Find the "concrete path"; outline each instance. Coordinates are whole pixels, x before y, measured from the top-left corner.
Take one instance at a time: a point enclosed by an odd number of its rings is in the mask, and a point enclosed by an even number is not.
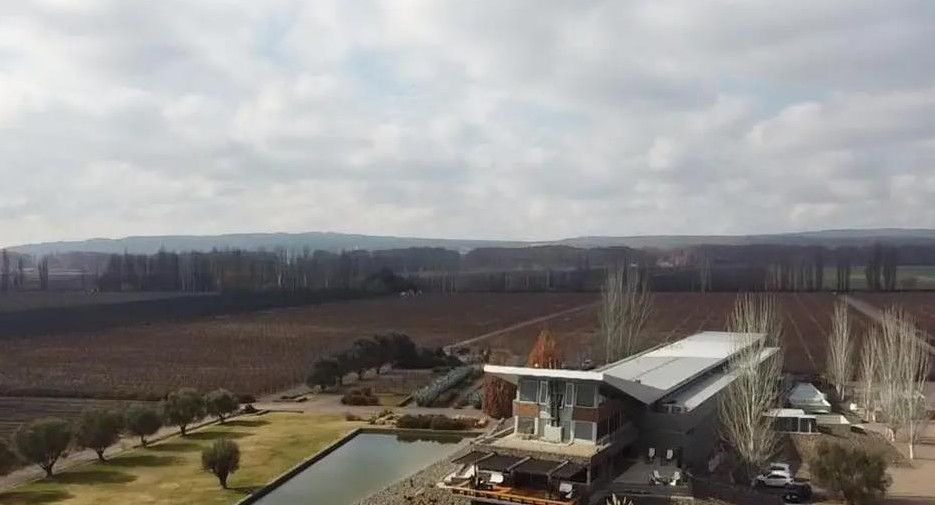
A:
[[[930,424],[926,429],[925,435],[915,447],[916,459],[912,461],[911,467],[890,467],[889,472],[893,480],[892,484],[883,503],[890,505],[930,504],[935,502],[935,458],[935,424]],[[907,452],[906,442],[895,442],[895,447],[906,456]]]
[[[475,417],[484,417],[482,411],[469,407],[460,409],[450,408],[437,408],[412,406],[398,407],[372,406],[348,406],[340,403],[341,395],[325,394],[309,395],[309,400],[304,402],[293,402],[289,401],[277,402],[263,402],[254,404],[257,409],[264,410],[287,412],[296,412],[322,414],[329,413],[350,413],[363,417],[368,417],[372,414],[388,409],[400,414],[425,415],[444,415],[452,417],[458,416]]]

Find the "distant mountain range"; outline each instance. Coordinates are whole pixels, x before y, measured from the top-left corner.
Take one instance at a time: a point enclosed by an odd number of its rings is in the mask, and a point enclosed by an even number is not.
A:
[[[623,246],[638,248],[673,249],[702,245],[742,245],[765,244],[790,245],[821,245],[829,247],[868,245],[878,241],[901,245],[914,244],[935,244],[935,229],[853,229],[753,235],[669,235],[647,236],[591,236],[539,242],[521,241],[442,239],[367,235],[326,232],[289,233],[252,233],[205,236],[143,236],[114,239],[98,238],[80,241],[37,243],[11,247],[11,251],[33,255],[73,252],[152,254],[162,249],[169,251],[209,251],[213,249],[244,249],[249,250],[282,248],[292,251],[308,248],[334,251],[359,249],[372,250],[418,247],[438,247],[465,252],[478,248],[495,247],[512,248],[551,245],[561,245],[584,248]]]

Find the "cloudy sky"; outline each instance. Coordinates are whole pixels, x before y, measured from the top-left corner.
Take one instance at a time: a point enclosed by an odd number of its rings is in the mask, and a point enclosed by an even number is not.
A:
[[[645,1],[283,0],[26,0],[0,2],[0,245],[52,240],[125,235],[320,230],[436,237],[544,239],[583,235],[750,233],[850,227],[935,227],[935,2],[928,0]]]

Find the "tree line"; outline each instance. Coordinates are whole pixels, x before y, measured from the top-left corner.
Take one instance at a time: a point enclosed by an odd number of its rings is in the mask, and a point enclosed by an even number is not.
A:
[[[416,346],[409,336],[398,333],[376,335],[370,339],[358,339],[349,348],[331,355],[318,358],[313,364],[305,383],[311,388],[325,388],[342,385],[344,376],[354,372],[360,380],[367,371],[373,369],[378,375],[384,366],[391,365],[396,368],[413,369],[424,369],[445,366],[457,366],[462,364],[457,358],[446,355],[442,349],[433,349]]]
[[[172,291],[201,292],[385,288],[385,271],[398,276],[392,289],[403,291],[410,289],[447,293],[469,291],[599,291],[607,270],[636,265],[651,271],[649,282],[653,291],[785,291],[852,290],[853,273],[863,271],[868,290],[893,290],[901,288],[897,275],[899,265],[935,265],[935,246],[875,244],[867,246],[794,246],[774,244],[716,246],[702,245],[673,250],[638,250],[626,247],[581,248],[566,246],[543,246],[512,248],[478,248],[464,254],[441,248],[414,248],[370,251],[360,250],[333,252],[318,250],[215,250],[208,252],[159,252],[152,255],[71,253],[34,258],[4,251],[0,260],[0,290],[50,289],[50,271],[81,271],[81,288],[108,291]]]
[[[338,253],[305,250],[299,253],[289,253],[285,250],[269,251],[232,250],[182,253],[163,251],[153,254],[113,254],[109,255],[78,253],[44,256],[37,258],[0,251],[0,291],[71,289],[115,291],[233,292],[338,290],[405,291],[417,288],[395,273],[416,271],[427,268],[448,268],[450,261],[438,257],[458,256],[458,252],[427,248],[420,248],[410,251],[347,251]],[[61,277],[50,282],[50,272],[59,272]],[[80,275],[80,283],[71,278]]]
[[[87,409],[73,422],[53,417],[38,419],[20,426],[8,442],[0,439],[0,475],[7,473],[21,464],[36,464],[51,478],[55,464],[67,455],[70,448],[94,450],[100,462],[105,462],[105,451],[116,444],[124,434],[139,438],[142,447],[147,447],[149,438],[165,426],[177,427],[183,437],[187,435],[188,426],[208,416],[215,417],[221,423],[239,410],[241,403],[253,402],[252,397],[240,397],[224,389],[215,390],[203,395],[191,388],[183,388],[169,394],[158,406],[135,404],[124,410],[104,409]],[[204,467],[216,474],[222,486],[226,486],[226,476],[237,468],[231,459],[236,451],[239,462],[239,451],[226,442],[206,448],[203,457]]]
[[[103,272],[97,279],[98,288],[103,291],[174,291],[197,292],[234,291],[298,291],[340,289],[346,290],[357,289],[394,292],[413,288],[407,282],[395,274],[389,262],[381,262],[378,257],[364,251],[333,253],[325,251],[306,251],[298,255],[291,255],[282,250],[274,252],[233,250],[204,253],[173,253],[162,251],[154,255],[111,255]]]

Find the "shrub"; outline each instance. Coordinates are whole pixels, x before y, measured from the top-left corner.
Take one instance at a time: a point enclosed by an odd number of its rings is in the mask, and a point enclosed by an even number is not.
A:
[[[397,427],[407,429],[428,429],[431,421],[430,416],[414,415],[408,415],[408,414],[400,417],[397,421]]]
[[[258,412],[259,412],[259,410],[251,404],[246,404],[242,409],[243,412],[247,414],[254,414]]]
[[[209,471],[217,477],[222,487],[226,489],[228,476],[239,469],[240,455],[239,446],[234,442],[230,440],[222,438],[217,440],[210,446],[203,449],[202,454],[202,466],[204,470]]]
[[[118,412],[114,411],[90,409],[83,412],[75,425],[75,440],[77,447],[93,449],[101,462],[105,461],[104,451],[118,441],[125,424],[124,416]]]
[[[467,403],[475,408],[480,409],[482,408],[483,395],[481,394],[481,390],[478,390],[471,393],[467,398]]]
[[[251,404],[256,402],[256,399],[254,395],[250,394],[241,394],[237,396],[238,402],[241,404]]]
[[[379,405],[379,401],[378,397],[374,396],[371,389],[367,388],[365,389],[354,389],[350,391],[341,398],[341,403],[347,405],[354,405],[359,406],[363,405],[370,406]]]
[[[126,426],[128,433],[139,437],[142,446],[146,448],[147,442],[146,437],[155,434],[163,425],[162,418],[156,410],[150,407],[142,405],[132,405],[125,414]]]
[[[36,464],[43,469],[49,478],[53,473],[53,467],[59,458],[63,457],[72,439],[72,428],[66,421],[56,418],[45,418],[34,421],[19,428],[14,435],[14,439],[17,451],[26,460]]]
[[[886,473],[887,463],[882,454],[870,451],[858,446],[848,447],[841,444],[822,441],[818,447],[816,455],[811,462],[812,473],[817,482],[834,494],[842,496],[848,505],[868,505],[874,503],[884,495],[890,484],[890,479]]]
[[[438,415],[432,417],[430,424],[430,429],[435,430],[451,430],[453,431],[465,429],[465,423],[458,419],[453,419],[446,416]]]
[[[397,427],[405,429],[427,429],[452,431],[468,429],[468,423],[461,419],[455,419],[440,415],[404,415],[397,420]]]
[[[341,361],[333,357],[325,357],[317,360],[314,364],[311,372],[306,380],[306,384],[311,388],[319,387],[322,389],[333,386],[341,381],[344,374],[344,370]]]

